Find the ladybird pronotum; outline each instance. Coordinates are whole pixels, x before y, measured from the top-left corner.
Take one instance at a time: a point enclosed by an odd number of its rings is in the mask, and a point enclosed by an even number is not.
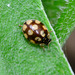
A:
[[[51,42],[50,35],[47,29],[44,24],[37,20],[28,20],[25,22],[24,23],[22,27],[22,30],[26,39],[27,39],[34,44],[39,44],[40,46],[45,45],[47,45]]]

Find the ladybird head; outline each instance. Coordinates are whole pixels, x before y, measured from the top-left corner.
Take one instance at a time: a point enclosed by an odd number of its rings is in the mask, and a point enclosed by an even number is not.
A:
[[[51,39],[46,37],[44,39],[43,37],[43,42],[46,46],[47,45],[51,42]]]
[[[47,39],[45,42],[46,46],[47,45],[51,42],[51,39]]]

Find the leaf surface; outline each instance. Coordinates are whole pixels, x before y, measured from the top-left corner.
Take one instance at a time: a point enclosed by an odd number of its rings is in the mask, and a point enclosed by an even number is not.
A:
[[[0,64],[0,65],[4,67],[0,67],[4,72],[2,75],[33,75],[64,75],[73,75],[73,73],[63,53],[57,38],[55,32],[51,26],[46,15],[41,2],[40,0],[12,0],[14,1],[8,0],[10,1],[4,0],[5,1],[0,0],[0,12],[1,16],[0,25],[0,41],[1,43],[0,48],[1,46],[0,54],[1,58],[0,59],[2,60]],[[20,27],[18,27],[19,24],[23,25],[23,24],[26,20],[30,20],[31,19],[36,19],[40,21],[45,24],[45,25],[48,29],[50,31],[52,30],[53,32],[49,35],[51,35],[51,39],[53,40],[49,46],[49,50],[47,45],[46,47],[45,45],[45,53],[43,50],[39,45],[31,44],[28,40],[24,38],[24,36]]]

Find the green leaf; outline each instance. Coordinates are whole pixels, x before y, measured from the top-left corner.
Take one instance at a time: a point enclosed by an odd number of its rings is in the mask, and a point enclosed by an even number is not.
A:
[[[53,27],[59,40],[61,46],[63,46],[66,41],[70,35],[71,33],[75,28],[75,0],[42,0],[45,10],[51,23],[51,24]]]
[[[3,70],[0,72],[5,72],[1,74],[3,75],[34,75],[73,75],[73,73],[64,55],[62,51],[59,43],[55,33],[48,20],[48,19],[44,11],[42,4],[40,0],[9,0],[0,0],[0,15],[1,13],[0,19],[1,17],[0,24],[0,42],[1,42],[0,49],[0,59],[2,60],[0,64],[0,70]],[[20,27],[17,26],[20,24],[24,25],[23,24],[26,20],[30,20],[28,19],[36,19],[40,21],[45,24],[49,31],[53,31],[51,34],[51,39],[53,40],[49,46],[49,50],[47,45],[46,47],[45,45],[45,53],[43,50],[39,45],[31,44],[28,40],[24,38],[24,36]]]

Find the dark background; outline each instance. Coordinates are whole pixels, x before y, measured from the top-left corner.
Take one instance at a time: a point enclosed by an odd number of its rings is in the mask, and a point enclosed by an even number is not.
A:
[[[72,68],[75,74],[75,29],[71,34],[66,43],[63,47],[64,52]]]

